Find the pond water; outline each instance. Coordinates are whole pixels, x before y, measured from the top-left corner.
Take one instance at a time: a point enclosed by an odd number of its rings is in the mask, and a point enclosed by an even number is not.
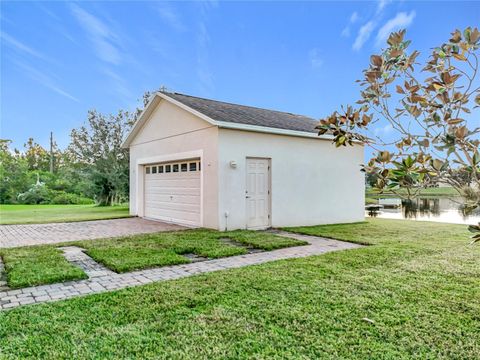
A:
[[[469,214],[465,214],[462,209],[462,203],[461,198],[451,197],[420,197],[413,200],[406,200],[390,198],[386,199],[379,199],[379,203],[386,203],[393,204],[398,203],[399,207],[392,207],[384,208],[377,212],[371,212],[367,211],[366,215],[380,218],[397,219],[405,219],[421,221],[429,221],[450,223],[463,224],[476,224],[480,222],[480,207]]]

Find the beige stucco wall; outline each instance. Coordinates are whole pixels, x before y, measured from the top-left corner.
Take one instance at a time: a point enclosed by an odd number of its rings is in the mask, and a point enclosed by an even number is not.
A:
[[[149,119],[133,140],[130,146],[130,214],[134,215],[143,216],[143,179],[142,164],[150,162],[167,161],[202,155],[202,199],[203,227],[218,228],[218,169],[217,165],[218,155],[218,128],[180,108],[166,101],[162,100],[152,113]]]
[[[329,140],[325,140],[224,129],[219,129],[219,142],[218,180],[219,188],[219,228],[223,229],[246,228],[246,206],[245,197],[246,175],[246,157],[258,157],[271,158],[272,214],[272,227],[310,225],[362,221],[364,217],[364,175],[359,169],[364,160],[363,146],[346,147],[336,148]],[[229,167],[230,161],[238,163],[236,168]],[[228,212],[228,219],[224,216]]]

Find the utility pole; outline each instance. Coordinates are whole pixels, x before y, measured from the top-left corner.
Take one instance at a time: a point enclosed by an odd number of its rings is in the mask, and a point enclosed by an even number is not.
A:
[[[54,171],[54,162],[53,145],[53,132],[51,132],[50,135],[50,172],[53,173]]]

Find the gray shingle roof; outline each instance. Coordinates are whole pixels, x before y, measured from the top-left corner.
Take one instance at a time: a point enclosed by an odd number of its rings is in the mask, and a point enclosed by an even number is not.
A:
[[[283,112],[229,103],[207,99],[177,93],[161,92],[164,94],[203,114],[216,121],[235,123],[299,131],[317,133],[314,127],[318,125],[318,120],[304,116]]]

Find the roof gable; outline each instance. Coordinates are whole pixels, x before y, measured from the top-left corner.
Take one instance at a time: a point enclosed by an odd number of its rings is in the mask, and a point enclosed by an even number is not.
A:
[[[303,136],[320,139],[331,139],[331,136],[326,135],[318,136],[318,131],[314,128],[318,125],[318,121],[308,117],[289,113],[229,103],[207,99],[176,93],[171,93],[160,91],[154,94],[125,139],[122,145],[124,147],[128,147],[147,121],[161,100],[165,100],[176,105],[212,125],[227,128],[251,131],[257,131],[284,135]]]

